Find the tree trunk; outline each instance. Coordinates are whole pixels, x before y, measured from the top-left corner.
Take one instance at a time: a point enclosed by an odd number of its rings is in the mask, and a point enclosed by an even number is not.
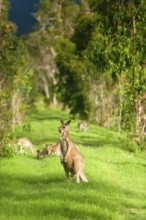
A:
[[[2,11],[2,1],[4,0],[0,0],[0,15]]]
[[[43,90],[44,88],[45,95],[48,100],[50,99],[50,94],[48,86],[48,82],[45,76],[42,76],[43,86]]]
[[[12,131],[13,133],[15,129],[15,125],[16,113],[16,93],[14,93],[12,97],[11,103],[12,113]]]

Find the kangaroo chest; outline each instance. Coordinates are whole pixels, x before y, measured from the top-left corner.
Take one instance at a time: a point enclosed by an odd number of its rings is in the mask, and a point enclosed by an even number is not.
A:
[[[69,143],[67,139],[65,138],[61,138],[60,143],[61,147],[61,151],[63,155],[64,156],[65,156],[67,152],[69,147]]]

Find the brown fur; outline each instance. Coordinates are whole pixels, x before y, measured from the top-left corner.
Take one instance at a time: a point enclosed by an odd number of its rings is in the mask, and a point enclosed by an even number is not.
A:
[[[64,163],[65,162],[66,162],[68,157],[71,150],[71,149],[75,147],[75,145],[69,135],[69,127],[68,127],[71,122],[71,120],[70,120],[65,123],[62,119],[61,121],[61,125],[59,129],[58,129],[59,131],[62,135],[60,141],[61,148],[63,156]]]
[[[76,180],[78,184],[80,181],[81,180],[85,182],[89,182],[88,181],[84,174],[84,160],[78,148],[72,140],[69,135],[69,130],[68,125],[69,125],[71,121],[67,121],[65,124],[63,120],[61,120],[61,126],[59,129],[59,131],[62,135],[59,143],[54,146],[55,147],[50,147],[50,152],[54,152],[60,157],[62,165],[63,165],[67,180],[69,179],[70,175],[72,176],[76,175]],[[47,147],[50,145],[46,145]]]
[[[88,182],[87,178],[85,177],[84,170],[84,160],[80,152],[77,148],[72,148],[66,162],[64,162],[63,158],[63,154],[61,150],[61,146],[59,142],[58,144],[53,147],[50,148],[50,153],[55,152],[57,156],[59,156],[61,160],[62,165],[63,165],[66,176],[66,178],[68,181],[71,175],[72,178],[75,174],[76,176],[76,182],[79,183],[80,183],[80,179],[81,180],[85,182]]]
[[[81,121],[80,121],[77,126],[80,131],[86,131],[90,128],[89,127],[85,122]]]
[[[20,138],[19,138],[16,143],[19,147],[20,145],[20,153],[24,153],[25,152],[25,148],[30,148],[31,151],[34,155],[34,147],[32,143],[28,138],[24,137]]]
[[[51,154],[51,150],[53,146],[54,145],[48,144],[42,151],[38,150],[37,151],[37,158],[41,158],[39,157],[44,156],[45,158],[45,155],[50,155]]]

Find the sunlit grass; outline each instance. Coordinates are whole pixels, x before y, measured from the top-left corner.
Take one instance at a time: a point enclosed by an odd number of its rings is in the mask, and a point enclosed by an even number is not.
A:
[[[146,216],[146,162],[145,153],[136,155],[126,152],[119,148],[119,144],[118,133],[92,125],[90,125],[90,130],[86,132],[79,132],[77,128],[77,120],[72,120],[70,127],[70,134],[72,138],[78,145],[85,159],[85,173],[90,183],[85,183],[77,184],[74,177],[69,183],[65,183],[65,177],[63,169],[58,158],[54,155],[37,160],[36,155],[32,155],[29,151],[25,156],[16,156],[13,158],[0,158],[0,219],[3,220],[30,220],[40,219],[47,220],[57,220],[78,219],[87,220],[91,219],[110,220],[145,220]],[[26,136],[30,138],[34,144],[36,148],[40,149],[44,147],[45,143],[56,143],[59,139],[60,135],[57,130],[60,124],[60,119],[63,118],[66,120],[70,117],[65,113],[58,110],[44,111],[40,113],[33,114],[30,119],[31,127],[31,132],[24,131],[20,125],[16,130],[16,136]]]

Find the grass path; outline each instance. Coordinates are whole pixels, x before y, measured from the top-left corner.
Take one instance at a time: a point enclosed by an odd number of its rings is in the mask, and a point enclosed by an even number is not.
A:
[[[28,152],[25,156],[16,156],[12,158],[0,158],[0,220],[57,220],[77,219],[88,220],[94,219],[97,220],[146,220],[146,154],[144,153],[135,155],[124,151],[119,148],[118,133],[91,125],[89,132],[78,132],[76,125],[78,121],[74,120],[70,126],[70,134],[72,138],[78,145],[85,159],[85,173],[90,183],[76,184],[74,177],[69,183],[65,183],[65,177],[63,169],[58,158],[54,155],[43,159],[37,160],[35,156]],[[50,111],[33,114],[30,121],[32,130],[28,132],[22,130],[22,126],[18,127],[16,131],[16,136],[26,136],[30,138],[37,148],[42,149],[45,143],[56,143],[59,138],[59,134],[57,130],[60,118],[68,119],[68,115],[58,110]]]

